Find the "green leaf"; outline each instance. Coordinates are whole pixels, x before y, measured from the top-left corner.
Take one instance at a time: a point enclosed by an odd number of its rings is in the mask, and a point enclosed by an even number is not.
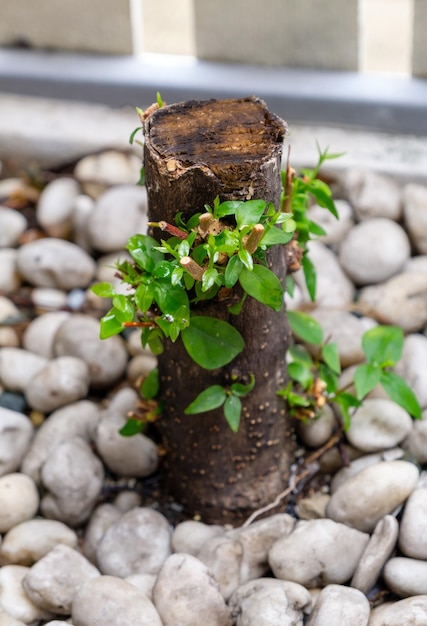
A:
[[[239,427],[241,415],[242,405],[240,400],[238,396],[231,394],[226,400],[224,404],[224,414],[228,424],[233,432],[237,432]]]
[[[319,236],[324,236],[327,234],[325,230],[319,225],[315,222],[309,220],[308,223],[309,232],[312,234]]]
[[[238,257],[249,272],[253,270],[253,260],[252,256],[249,251],[243,248],[241,248],[238,252]]]
[[[189,355],[197,364],[206,369],[214,369],[222,367],[232,361],[244,348],[244,340],[238,331],[228,323],[222,320],[206,316],[192,316],[190,325],[182,331],[181,335],[185,347]]]
[[[325,362],[334,373],[340,374],[341,369],[338,346],[335,342],[330,343],[326,344],[322,347],[322,357]]]
[[[134,298],[136,305],[141,312],[145,312],[149,310],[153,302],[154,296],[154,287],[153,283],[146,284],[142,283],[137,288],[135,291]]]
[[[343,422],[344,430],[348,430],[350,426],[351,418],[350,414],[349,409],[353,407],[358,407],[362,404],[353,395],[348,393],[342,392],[335,397],[335,401],[339,406],[341,410],[343,417]]]
[[[228,307],[228,311],[234,315],[239,315],[242,309],[247,297],[247,293],[243,293],[243,294],[239,301],[235,304]]]
[[[317,345],[321,344],[323,340],[323,330],[319,322],[304,312],[296,311],[288,311],[287,316],[289,323],[294,334],[301,338],[303,341]]]
[[[154,269],[153,267],[152,275],[158,278],[168,278],[172,273],[175,268],[169,261],[161,260],[155,264]]]
[[[202,391],[195,399],[184,411],[185,414],[194,414],[206,412],[222,406],[227,397],[225,389],[219,385],[213,385]]]
[[[146,179],[145,176],[145,168],[143,165],[140,169],[140,175],[137,185],[141,186],[145,186]]]
[[[231,393],[240,397],[244,397],[252,391],[255,385],[255,378],[253,374],[250,374],[250,382],[246,385],[239,383],[233,383],[230,387]]]
[[[274,226],[267,230],[261,240],[261,245],[265,245],[270,246],[280,244],[286,244],[292,239],[294,231],[286,232],[280,228]]]
[[[293,362],[288,365],[288,371],[289,375],[293,380],[297,382],[306,390],[312,384],[313,380],[313,375],[310,368],[307,367],[300,363]]]
[[[387,371],[382,371],[380,383],[386,392],[393,401],[407,411],[411,415],[417,419],[422,419],[422,412],[418,400],[413,392],[402,378],[393,372]]]
[[[114,287],[111,283],[107,282],[101,282],[96,284],[91,287],[91,291],[96,295],[103,298],[110,298],[114,297],[115,293]]]
[[[313,367],[313,362],[312,358],[306,349],[302,346],[298,344],[295,344],[290,347],[288,351],[288,355],[292,358],[292,361],[299,363],[307,367]]]
[[[218,220],[223,217],[231,215],[235,215],[237,209],[244,203],[241,201],[225,201],[217,206],[215,212],[215,216]]]
[[[315,267],[307,254],[308,253],[304,253],[301,262],[302,267],[306,284],[310,297],[311,301],[314,302],[316,298],[316,292],[317,276]]]
[[[339,384],[339,379],[338,375],[333,372],[329,367],[329,366],[324,363],[319,363],[319,377],[325,382],[326,386],[326,390],[328,394],[333,394],[338,390]]]
[[[354,382],[358,399],[361,400],[380,382],[382,371],[380,367],[367,363],[369,364],[363,364],[357,367],[354,374]]]
[[[279,280],[273,272],[264,266],[254,264],[252,272],[245,268],[243,268],[239,278],[239,281],[243,289],[251,296],[260,302],[268,306],[277,312],[281,311],[283,304],[283,290]]]
[[[214,268],[210,268],[212,269],[208,269],[203,273],[202,282],[202,291],[207,291],[213,287],[218,277],[218,271]]]
[[[267,203],[263,200],[250,200],[245,202],[241,202],[237,208],[235,213],[236,223],[240,231],[245,226],[252,226],[260,222],[260,219],[266,209]]]
[[[162,108],[164,105],[164,103],[161,96],[159,91],[157,91],[156,97],[156,101],[159,108]]]
[[[392,366],[401,359],[403,349],[404,335],[401,328],[394,326],[381,326],[381,325],[370,329],[363,334],[362,341],[362,348],[369,363],[380,365],[380,367]]]
[[[135,311],[134,307],[128,296],[122,295],[115,295],[112,303],[114,307],[124,314],[122,321],[132,321]]]
[[[285,289],[287,294],[293,299],[295,287],[295,282],[291,275],[289,273],[286,277],[285,282]]]
[[[157,328],[153,329],[150,329],[147,340],[147,342],[151,351],[154,355],[158,355],[163,353],[164,347],[163,349],[162,335],[161,330]]]
[[[132,132],[129,138],[129,143],[132,145],[134,142],[136,134],[141,130],[143,130],[143,128],[142,126],[138,126],[140,127],[135,128]]]
[[[133,436],[140,433],[144,428],[144,424],[142,421],[131,418],[131,419],[127,420],[126,424],[119,430],[119,434],[125,437]]]
[[[123,329],[122,322],[118,318],[116,314],[117,310],[113,308],[104,316],[100,320],[100,338],[103,339],[119,334]]]
[[[310,182],[308,186],[308,190],[315,198],[320,206],[327,209],[336,219],[340,219],[333,200],[331,196],[331,191],[327,184],[322,181],[318,179],[315,179]]]
[[[129,252],[139,267],[149,273],[153,271],[155,264],[163,259],[163,254],[155,249],[159,244],[152,238],[146,235],[137,234],[130,238],[126,247]]]
[[[225,287],[230,288],[234,286],[239,278],[241,272],[243,268],[243,263],[236,254],[229,259],[225,271]]]
[[[177,313],[179,311],[181,318],[185,317],[189,320],[190,311],[188,295],[184,289],[179,285],[173,286],[167,283],[156,282],[154,289],[154,298],[160,309],[163,313],[174,317]]]
[[[157,368],[155,368],[149,372],[143,381],[140,388],[140,392],[143,398],[150,400],[156,397],[158,393],[160,387],[159,376],[159,372]]]

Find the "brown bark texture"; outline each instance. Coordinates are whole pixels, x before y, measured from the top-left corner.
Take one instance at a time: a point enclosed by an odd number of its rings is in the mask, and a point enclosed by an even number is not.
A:
[[[213,316],[227,321],[239,330],[245,341],[244,351],[228,366],[214,371],[203,370],[189,358],[179,338],[175,343],[165,342],[165,351],[159,357],[160,399],[163,403],[163,412],[157,423],[166,449],[166,468],[170,493],[184,505],[188,515],[199,515],[204,522],[238,524],[252,512],[274,500],[287,481],[292,450],[290,421],[276,392],[287,383],[285,354],[291,338],[284,311],[277,313],[248,296],[240,314],[236,316],[227,311],[231,301],[209,301],[198,305],[197,314]],[[190,101],[164,107],[151,114],[145,121],[144,161],[149,202],[149,219],[155,222],[163,220],[173,224],[177,212],[182,211],[185,221],[196,212],[205,212],[204,204],[212,205],[216,195],[222,200],[264,199],[279,206],[281,190],[280,174],[282,147],[286,126],[281,119],[270,113],[262,101],[251,97],[243,99],[198,102]],[[244,398],[241,423],[237,433],[232,432],[224,417],[222,408],[197,415],[185,415],[184,410],[202,390],[213,384],[229,385],[234,379],[247,384],[252,373],[257,381],[254,390]],[[270,251],[269,266],[283,282],[286,274],[284,251],[277,246]],[[154,229],[153,236],[159,240],[166,234]]]

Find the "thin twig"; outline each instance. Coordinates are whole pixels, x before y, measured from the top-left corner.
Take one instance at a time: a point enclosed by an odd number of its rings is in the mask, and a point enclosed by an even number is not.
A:
[[[319,468],[315,462],[329,450],[339,443],[341,439],[341,432],[335,434],[320,448],[307,457],[304,462],[305,468],[295,479],[292,484],[279,494],[278,495],[273,502],[257,510],[243,523],[242,528],[246,528],[256,519],[261,515],[270,511],[279,506],[284,498],[289,495],[302,480],[315,474]]]

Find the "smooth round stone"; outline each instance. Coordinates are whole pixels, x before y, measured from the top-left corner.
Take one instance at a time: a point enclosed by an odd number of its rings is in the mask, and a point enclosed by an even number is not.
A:
[[[52,614],[42,609],[32,602],[25,592],[22,586],[22,581],[29,571],[29,568],[16,565],[8,565],[0,568],[0,608],[17,620],[21,621],[28,625],[38,624],[42,620],[47,620],[53,617]],[[0,621],[3,615],[0,612]]]
[[[18,251],[12,248],[0,248],[0,291],[6,293],[10,293],[17,290],[21,286],[22,280],[17,270],[17,259]]]
[[[59,289],[46,288],[40,287],[35,287],[31,293],[33,303],[38,310],[45,311],[57,311],[60,309],[67,308],[67,296],[66,292]]]
[[[41,471],[41,479],[44,486],[49,492],[43,497],[41,505],[42,512],[46,517],[64,522],[71,526],[77,526],[88,519],[102,490],[104,471],[102,464],[92,451],[91,447],[82,438],[76,437],[59,443],[51,452]]]
[[[54,548],[58,544],[66,545],[72,548],[76,548],[78,544],[78,538],[75,532],[59,521],[38,518],[20,523],[9,530],[5,536],[0,547],[0,563],[3,565],[13,564],[26,566],[30,566],[39,560]]]
[[[405,410],[391,400],[383,399],[371,399],[367,398],[363,403],[361,407],[357,408],[351,419],[350,426],[346,433],[346,436],[351,445],[364,452],[375,452],[394,447],[404,440],[411,431],[413,424],[411,417]]]
[[[46,238],[27,243],[19,248],[17,263],[19,272],[29,283],[35,286],[68,290],[80,287],[86,287],[94,277],[96,266],[95,261],[82,249],[70,242],[61,239],[51,238]]]
[[[285,514],[276,514],[264,519],[256,521],[247,527],[239,527],[227,532],[226,536],[239,542],[243,549],[242,557],[240,567],[240,580],[241,584],[260,577],[267,573],[269,569],[268,556],[270,549],[277,539],[287,536],[293,531],[295,524],[295,520],[292,516]]]
[[[87,228],[89,217],[93,210],[95,204],[93,199],[87,195],[81,194],[75,198],[73,208],[72,219],[73,241],[80,247],[90,252],[92,250],[88,235]]]
[[[124,580],[129,583],[133,585],[140,591],[146,595],[152,601],[153,590],[157,577],[156,575],[143,574],[138,575],[132,575],[125,578]]]
[[[150,354],[144,353],[146,354],[140,354],[132,358],[129,362],[126,371],[126,376],[130,384],[133,385],[142,380],[148,375],[150,371],[151,371],[157,367],[157,360],[155,356]]]
[[[15,323],[24,319],[18,308],[16,307],[10,299],[4,296],[0,296],[0,322],[5,325],[8,324]]]
[[[400,326],[405,333],[422,330],[427,325],[427,308],[426,304],[427,280],[427,273],[403,272],[391,278],[383,284],[366,287],[360,291],[359,302],[361,306],[369,311],[369,315],[373,317],[380,323]]]
[[[32,379],[24,390],[28,404],[34,409],[43,412],[51,412],[65,405],[73,403],[87,395],[89,386],[89,368],[83,360],[70,356],[63,356],[52,360],[37,374]]]
[[[345,368],[364,361],[365,357],[361,345],[361,340],[364,333],[369,329],[376,325],[375,321],[369,318],[358,318],[347,311],[325,308],[316,308],[309,314],[320,323],[324,332],[324,337],[330,338],[330,342],[336,342],[338,346],[339,355],[341,366]],[[309,346],[313,353],[316,354],[316,347]]]
[[[394,221],[382,217],[361,222],[350,230],[342,243],[339,258],[341,265],[349,277],[358,285],[376,284],[386,280],[400,271],[410,256],[410,242],[404,230]]]
[[[127,423],[127,417],[119,412],[114,412],[110,409],[104,413],[98,425],[94,439],[97,451],[107,467],[118,476],[144,477],[154,473],[158,466],[158,454],[157,447],[153,440],[140,433],[130,437],[123,437],[119,431]]]
[[[83,400],[59,409],[52,413],[42,424],[37,431],[22,465],[21,471],[30,476],[38,483],[40,482],[40,470],[50,454],[58,444],[65,440],[77,437],[87,442],[91,441],[93,433],[100,418],[100,413],[96,404],[87,400]]]
[[[370,611],[370,605],[365,595],[358,590],[340,585],[327,585],[321,592],[307,622],[307,626],[350,626],[368,626]]]
[[[142,506],[142,496],[135,491],[129,490],[126,490],[119,492],[113,501],[114,506],[116,506],[121,513],[125,513],[135,508]]]
[[[425,208],[427,203],[427,187],[415,183],[411,183],[405,186],[403,194],[404,209],[403,210],[405,225],[412,242],[416,250],[420,254],[427,254],[427,220]]]
[[[420,256],[411,257],[405,264],[403,271],[408,272],[416,272],[427,273],[427,255],[418,255]]]
[[[389,560],[385,565],[383,575],[384,581],[388,588],[399,597],[407,597],[427,594],[427,561],[401,557],[396,557]]]
[[[149,348],[143,348],[141,340],[141,329],[131,330],[131,331],[126,337],[126,343],[128,352],[132,356],[144,355],[153,356]]]
[[[400,626],[413,624],[415,626],[422,626],[427,623],[427,595],[420,595],[401,600],[397,602],[391,602],[378,606],[372,610],[370,619],[369,626]]]
[[[200,550],[197,557],[212,573],[219,586],[222,597],[227,601],[240,584],[247,581],[241,581],[241,572],[243,556],[243,546],[239,541],[226,536],[220,536],[212,539],[205,543]]]
[[[108,150],[99,154],[89,155],[82,158],[77,164],[74,171],[74,175],[81,183],[86,193],[93,197],[98,197],[107,187],[124,184],[135,185],[140,178],[141,160],[137,155],[131,153],[127,154],[113,150]]]
[[[13,392],[5,392],[0,392],[0,407],[6,409],[14,411],[14,412],[23,413],[26,407],[26,402],[24,394]]]
[[[95,249],[104,252],[111,252],[123,249],[127,244],[128,240],[136,233],[145,233],[148,225],[147,212],[147,193],[144,187],[132,185],[119,185],[104,192],[98,199],[93,210],[88,219],[88,233],[91,244]]]
[[[171,542],[172,548],[174,552],[191,554],[196,556],[204,544],[211,539],[225,535],[225,528],[220,525],[209,525],[198,521],[188,520],[178,524],[175,528],[172,535]]]
[[[307,216],[325,230],[326,235],[320,237],[320,241],[336,252],[338,251],[344,238],[348,232],[354,225],[354,219],[352,207],[346,200],[335,200],[335,205],[340,219],[336,219],[328,210],[316,204],[307,211]]]
[[[70,318],[71,314],[65,311],[53,311],[39,316],[32,320],[25,330],[22,341],[23,347],[29,351],[42,356],[51,360],[55,356],[53,348],[55,334],[61,325]]]
[[[363,470],[346,481],[332,496],[326,511],[329,518],[365,532],[372,532],[380,519],[391,512],[406,500],[415,488],[419,477],[419,472],[416,466],[405,461],[398,460],[378,463]]]
[[[123,514],[118,520],[110,525],[98,544],[96,554],[98,565],[102,573],[118,576],[122,578],[134,574],[156,574],[170,553],[170,538],[171,532],[166,518],[152,509],[140,507]]]
[[[316,305],[319,307],[332,308],[343,308],[353,301],[355,290],[354,286],[342,269],[334,253],[319,241],[308,241],[309,256],[316,269],[317,277]],[[311,302],[305,284],[305,278],[301,269],[293,275],[296,282],[302,290],[304,294],[304,302]]]
[[[399,547],[404,556],[427,560],[427,488],[416,488],[408,499],[405,506],[400,526],[399,541]]]
[[[242,626],[282,626],[286,624],[297,625],[303,623],[304,616],[310,613],[312,605],[310,593],[303,587],[296,583],[266,578],[262,578],[247,583],[239,587],[235,592],[228,603],[232,613],[233,622]]]
[[[382,571],[384,566],[394,549],[396,544],[399,532],[399,525],[395,517],[387,515],[378,522],[363,554],[358,564],[351,581],[351,586],[366,594],[374,587]]]
[[[86,528],[83,546],[83,553],[90,561],[96,564],[96,550],[100,540],[108,528],[121,517],[122,513],[117,507],[109,503],[105,503],[98,506],[93,512]]]
[[[203,626],[231,626],[231,614],[218,588],[216,581],[207,567],[192,555],[182,554],[173,554],[166,559],[159,572],[153,592],[153,600],[162,620],[164,626],[174,626],[181,624],[188,626],[200,626],[200,618],[203,614]]]
[[[421,465],[427,464],[427,410],[424,410],[422,416],[422,421],[418,420],[414,421],[413,427],[407,438],[402,443],[402,448],[411,454],[414,460]]]
[[[33,517],[37,512],[39,505],[39,495],[34,481],[29,477],[23,474],[16,473],[12,473],[0,477],[0,533],[5,533],[18,524]]]
[[[5,611],[0,607],[0,626],[26,626],[25,622],[22,621],[17,619]],[[62,622],[59,626],[63,626]],[[51,623],[50,621],[49,624]]]
[[[326,404],[322,409],[320,416],[316,419],[309,422],[298,421],[297,426],[297,431],[299,436],[304,444],[312,448],[318,448],[328,441],[332,435],[335,427],[335,418],[331,408]]]
[[[367,454],[352,460],[348,466],[344,466],[336,472],[331,481],[330,488],[332,494],[336,492],[342,485],[346,481],[368,467],[375,465],[383,461],[383,457],[379,452],[374,454]]]
[[[86,581],[79,589],[75,595],[72,604],[71,617],[74,626],[114,626],[136,626],[140,624],[144,626],[168,626],[161,619],[156,609],[150,599],[133,585],[119,578],[108,576],[101,576]],[[206,623],[205,616],[202,622]],[[228,626],[225,622],[223,626]]]
[[[418,334],[410,334],[405,337],[402,356],[401,360],[394,366],[394,371],[404,379],[410,387],[416,396],[422,408],[427,407],[427,336]]]
[[[12,327],[0,327],[0,348],[7,347],[19,347],[20,341],[16,332]]]
[[[8,207],[0,206],[0,248],[14,247],[18,245],[20,237],[27,228],[27,220],[21,213]]]
[[[343,583],[349,580],[352,576],[369,539],[367,534],[327,519],[303,521],[297,523],[293,532],[289,535],[279,539],[274,543],[269,552],[269,563],[276,578],[293,581],[310,588],[335,583]],[[341,558],[343,554],[347,555],[345,559]]]
[[[19,348],[2,348],[0,351],[0,380],[6,389],[20,392],[25,391],[33,379],[48,365],[49,361],[44,357]]]
[[[352,169],[346,172],[344,179],[344,186],[347,192],[348,198],[358,219],[361,220],[382,217],[398,221],[402,213],[402,193],[398,184],[390,177],[386,176],[367,170]]]
[[[77,181],[69,177],[61,177],[52,181],[45,187],[40,196],[36,210],[36,217],[38,222],[50,237],[67,238],[71,232],[72,217],[74,202],[80,191],[80,187]]]
[[[25,455],[29,448],[34,431],[31,421],[23,414],[9,409],[0,407],[0,476],[12,473],[18,470]]]
[[[100,573],[85,557],[71,547],[64,545],[57,545],[31,568],[23,580],[23,588],[32,601],[39,607],[55,614],[70,615],[72,601],[77,591],[86,581],[99,577]]]
[[[299,520],[309,520],[322,518],[326,518],[326,507],[330,499],[330,495],[322,492],[317,492],[305,498],[298,499],[298,503],[296,507]]]
[[[99,336],[99,321],[87,315],[75,314],[67,320],[59,327],[54,340],[54,351],[56,355],[62,357],[66,355],[79,358],[87,364],[89,371],[91,385],[97,387],[109,386],[118,380],[125,372],[128,356],[123,340],[117,336],[111,337],[106,340],[101,340]]]

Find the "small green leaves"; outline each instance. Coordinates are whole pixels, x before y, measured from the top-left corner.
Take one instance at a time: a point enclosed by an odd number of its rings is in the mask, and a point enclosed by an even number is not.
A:
[[[157,91],[156,97],[156,101],[159,108],[162,108],[164,105],[164,103],[159,91]]]
[[[147,400],[150,400],[156,397],[158,393],[160,385],[159,380],[159,373],[157,368],[155,368],[149,372],[143,381],[140,390],[142,397]]]
[[[281,310],[283,306],[283,290],[279,280],[273,272],[267,268],[261,265],[253,265],[253,271],[249,271],[247,268],[243,268],[239,277],[239,281],[243,289],[251,296],[263,304],[268,306],[277,312]]]
[[[220,385],[214,385],[203,390],[189,406],[184,411],[185,414],[196,414],[206,412],[217,408],[223,405],[227,397],[226,390]]]
[[[381,375],[380,383],[391,399],[392,400],[404,409],[411,415],[417,419],[422,419],[422,414],[420,405],[415,395],[402,378],[393,372],[387,371],[383,371]]]
[[[404,337],[402,329],[395,326],[377,326],[366,331],[362,338],[362,348],[368,361],[373,364],[376,364],[382,367],[392,366],[401,359],[403,347]]]
[[[163,259],[163,254],[159,252],[156,248],[158,244],[154,239],[146,235],[138,234],[130,238],[127,247],[127,249],[139,267],[149,273],[153,271],[155,264]]]
[[[96,295],[103,298],[110,298],[114,297],[115,293],[114,287],[111,283],[105,282],[101,282],[96,284],[91,287],[91,291]]]
[[[307,314],[299,311],[288,311],[287,315],[289,323],[294,334],[304,341],[308,343],[319,345],[323,342],[323,330],[321,326],[317,321]]]
[[[234,254],[229,260],[225,272],[225,285],[227,288],[231,288],[235,285],[239,278],[241,272],[244,266],[242,262],[238,256]]]
[[[190,325],[182,331],[181,335],[185,347],[188,353],[197,364],[206,369],[210,370],[222,367],[232,361],[244,348],[244,342],[242,337],[238,331],[232,326],[226,322],[215,318],[204,316],[192,316]]]
[[[233,383],[228,389],[220,385],[213,385],[202,391],[188,407],[184,411],[185,414],[196,414],[210,411],[223,406],[224,415],[232,431],[237,433],[239,426],[241,417],[242,405],[240,398],[248,395],[255,385],[255,377],[250,373],[250,382],[246,385],[242,383]]]
[[[373,390],[376,385],[380,382],[382,372],[380,368],[374,365],[368,363],[358,366],[354,375],[354,382],[358,399],[360,400]]]
[[[249,200],[248,202],[240,202],[235,212],[235,217],[237,225],[240,230],[247,226],[252,226],[260,222],[261,217],[266,209],[267,203],[262,200]]]
[[[322,352],[321,350],[322,357],[327,366],[336,374],[340,374],[341,369],[338,346],[335,342],[331,343],[328,343],[322,346]]]
[[[308,256],[306,252],[305,252],[302,258],[301,263],[308,292],[310,296],[311,301],[314,302],[316,297],[316,292],[317,276],[315,268],[312,262]]]
[[[144,422],[132,418],[127,420],[126,424],[119,430],[119,434],[126,437],[130,437],[135,435],[141,433],[144,428]]]

